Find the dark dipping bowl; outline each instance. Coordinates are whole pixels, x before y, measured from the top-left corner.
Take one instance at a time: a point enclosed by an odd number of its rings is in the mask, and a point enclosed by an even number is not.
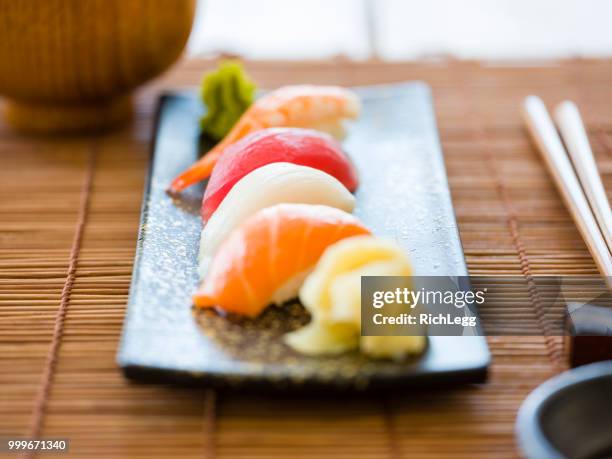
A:
[[[565,372],[549,380],[540,386],[529,395],[519,410],[516,425],[516,434],[520,447],[527,458],[540,459],[557,458],[583,459],[612,458],[612,361],[605,361],[584,366]]]

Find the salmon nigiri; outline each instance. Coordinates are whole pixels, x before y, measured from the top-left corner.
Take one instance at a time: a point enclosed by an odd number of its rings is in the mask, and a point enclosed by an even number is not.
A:
[[[264,129],[272,127],[300,127],[317,129],[340,137],[343,132],[342,120],[356,118],[360,110],[360,102],[356,94],[342,87],[328,86],[298,85],[283,87],[269,93],[254,102],[242,116],[226,136],[210,151],[188,169],[175,178],[167,191],[176,193],[210,176],[212,170],[225,148],[249,134]]]
[[[228,236],[216,252],[205,280],[193,298],[194,304],[200,308],[217,307],[224,311],[255,317],[271,303],[280,304],[296,296],[304,279],[328,246],[342,239],[358,235],[369,234],[367,228],[349,213],[328,206],[303,204],[280,204],[260,210],[249,218]]]
[[[323,171],[340,181],[351,192],[355,190],[358,184],[356,170],[341,149],[340,145],[329,135],[308,129],[288,128],[274,128],[260,131],[252,134],[229,147],[217,164],[207,184],[202,204],[202,217],[204,221],[208,220],[234,185],[245,176],[259,167],[272,163],[283,162],[306,166]]]

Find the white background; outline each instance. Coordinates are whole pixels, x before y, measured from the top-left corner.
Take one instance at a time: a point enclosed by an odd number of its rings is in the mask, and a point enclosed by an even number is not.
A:
[[[341,56],[358,60],[374,57],[389,60],[401,60],[445,56],[486,59],[529,59],[571,57],[600,57],[612,55],[612,0],[200,0],[189,48],[190,55],[234,54],[254,59],[320,59]]]

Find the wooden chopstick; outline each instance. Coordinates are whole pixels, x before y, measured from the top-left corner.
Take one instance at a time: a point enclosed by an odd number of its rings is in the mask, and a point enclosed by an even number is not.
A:
[[[554,114],[556,122],[587,199],[590,205],[610,252],[612,253],[612,213],[590,145],[584,124],[577,106],[572,101],[565,101],[556,106]]]
[[[558,133],[548,112],[542,100],[536,96],[528,96],[523,103],[523,115],[528,128],[552,176],[568,210],[572,216],[600,272],[604,278],[609,288],[612,288],[612,257],[598,225],[574,171]]]

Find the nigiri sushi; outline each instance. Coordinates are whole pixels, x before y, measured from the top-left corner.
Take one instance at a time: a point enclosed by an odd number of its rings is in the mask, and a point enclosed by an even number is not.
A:
[[[283,162],[268,164],[252,171],[243,177],[234,185],[205,225],[201,235],[200,252],[200,273],[203,277],[216,250],[229,233],[257,211],[276,204],[285,203],[319,204],[337,208],[347,212],[353,212],[355,198],[337,179],[326,173],[314,168]]]
[[[306,279],[299,293],[300,300],[312,316],[312,321],[304,327],[287,335],[285,339],[289,345],[300,352],[311,355],[328,354],[335,354],[358,348],[364,353],[377,358],[401,358],[407,354],[419,353],[425,348],[426,336],[401,336],[402,331],[398,329],[397,336],[360,336],[361,318],[361,276],[404,276],[407,287],[410,287],[411,266],[402,249],[390,241],[366,235],[343,239],[327,248],[312,272]]]
[[[294,128],[275,128],[260,131],[252,134],[229,147],[217,164],[207,184],[202,204],[202,219],[207,221],[236,182],[250,172],[266,164],[277,162],[287,162],[310,167],[324,171],[337,179],[351,192],[355,190],[358,183],[356,170],[342,151],[340,146],[333,138],[326,134],[311,130]]]
[[[369,233],[368,229],[351,214],[329,206],[302,204],[279,204],[258,211],[232,232],[219,248],[213,259],[207,276],[193,299],[195,305],[204,308],[217,307],[225,311],[253,317],[258,315],[270,303],[280,304],[296,296],[302,281],[328,246],[344,238]]]
[[[204,156],[176,178],[169,187],[169,192],[176,193],[210,176],[214,166],[220,157],[225,154],[225,148],[253,132],[272,127],[297,127],[312,128],[336,135],[340,135],[343,131],[342,126],[343,119],[357,118],[360,110],[360,101],[356,94],[342,87],[328,86],[299,85],[282,87],[265,95],[253,103],[242,116],[226,137]]]

